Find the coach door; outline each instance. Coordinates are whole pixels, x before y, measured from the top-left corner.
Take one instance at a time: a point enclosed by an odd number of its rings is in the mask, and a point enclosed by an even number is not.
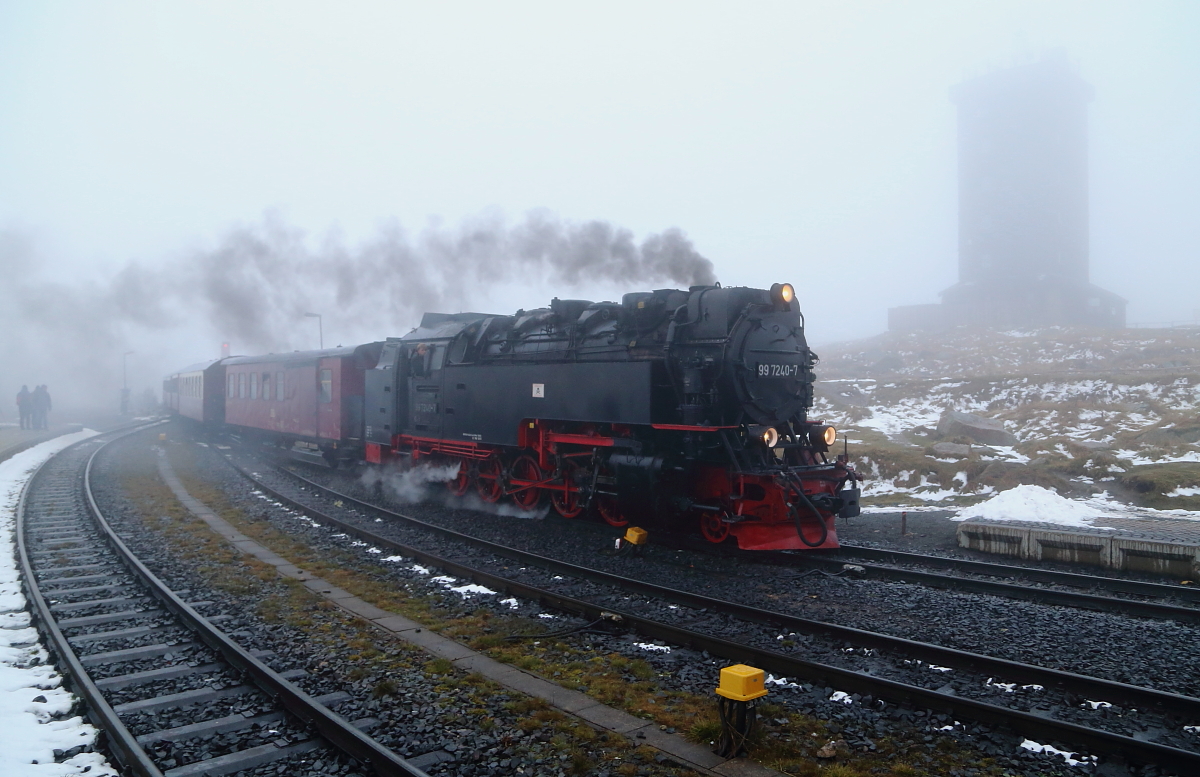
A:
[[[442,433],[442,409],[443,371],[446,349],[445,344],[417,343],[409,346],[409,419],[412,436],[440,438]]]
[[[341,435],[341,401],[340,360],[336,358],[319,359],[317,366],[317,437],[325,439],[339,439]]]

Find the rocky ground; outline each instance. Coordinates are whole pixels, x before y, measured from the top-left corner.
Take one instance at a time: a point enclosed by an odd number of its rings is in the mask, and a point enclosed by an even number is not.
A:
[[[1021,483],[1051,487],[1064,496],[1109,496],[1132,506],[1162,510],[1200,510],[1200,381],[1200,329],[1104,331],[1054,328],[1034,331],[887,334],[867,340],[821,348],[815,414],[848,434],[851,456],[867,479],[864,505],[960,507]]]

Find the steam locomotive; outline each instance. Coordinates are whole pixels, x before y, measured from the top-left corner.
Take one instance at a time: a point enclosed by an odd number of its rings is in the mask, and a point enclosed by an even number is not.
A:
[[[858,477],[843,455],[829,456],[837,435],[834,428],[808,418],[817,358],[806,344],[803,321],[791,284],[775,284],[770,290],[708,286],[626,294],[620,303],[554,299],[549,307],[506,315],[425,313],[419,327],[403,337],[349,348],[261,357],[232,357],[187,369],[168,378],[163,394],[182,416],[268,434],[291,446],[295,455],[330,464],[362,460],[379,466],[459,465],[448,485],[454,495],[474,493],[486,503],[509,499],[525,510],[537,510],[546,500],[564,518],[593,514],[610,524],[697,530],[715,544],[733,536],[741,549],[837,548],[835,518],[858,515]]]

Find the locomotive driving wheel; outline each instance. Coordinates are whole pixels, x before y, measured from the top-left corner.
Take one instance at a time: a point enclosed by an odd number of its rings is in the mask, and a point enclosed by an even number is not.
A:
[[[476,491],[482,500],[489,503],[494,503],[500,500],[504,493],[503,482],[503,468],[499,457],[494,454],[479,462],[475,480]]]
[[[540,467],[535,459],[528,455],[522,455],[515,460],[510,471],[510,485],[518,489],[511,494],[516,505],[526,510],[534,510],[540,503],[542,496],[540,485],[530,485],[540,483],[544,478]]]
[[[700,518],[700,527],[702,535],[709,541],[716,544],[723,543],[730,535],[729,523],[725,520],[726,514],[723,512],[717,513],[709,512],[703,512]]]
[[[464,459],[458,459],[457,462],[459,467],[456,476],[447,482],[447,487],[451,494],[461,497],[466,494],[470,487],[471,483],[469,468],[469,462]]]
[[[578,488],[575,480],[579,467],[568,459],[564,459],[561,463],[559,469],[563,483],[563,487],[553,486],[551,501],[558,514],[565,518],[576,518],[583,512],[583,507],[580,502]]]
[[[616,497],[609,495],[599,495],[597,498],[597,509],[602,519],[608,524],[617,528],[628,526],[629,522],[623,515],[620,510]]]

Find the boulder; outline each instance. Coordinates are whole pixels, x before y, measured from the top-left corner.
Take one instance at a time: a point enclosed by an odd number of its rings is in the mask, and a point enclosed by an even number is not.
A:
[[[966,457],[970,455],[972,446],[946,442],[940,442],[933,445],[932,449],[934,453],[940,456],[953,456]]]
[[[964,436],[982,444],[1010,446],[1017,444],[1016,436],[1005,430],[1001,422],[973,414],[953,411],[948,411],[942,414],[937,428],[940,436],[946,438]]]

